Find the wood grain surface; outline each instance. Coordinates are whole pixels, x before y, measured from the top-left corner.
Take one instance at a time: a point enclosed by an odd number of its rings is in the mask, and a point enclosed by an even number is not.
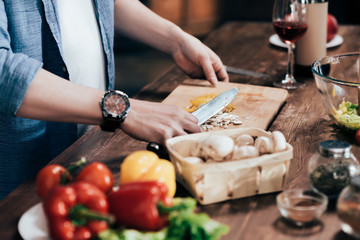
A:
[[[335,203],[331,201],[326,212],[319,223],[308,227],[294,227],[282,219],[276,204],[277,193],[272,193],[214,204],[206,206],[198,206],[197,211],[206,212],[212,218],[230,226],[230,232],[221,239],[236,240],[240,239],[249,240],[290,240],[294,239],[329,240],[352,239],[340,230],[340,223],[336,214]],[[352,151],[358,158],[360,153],[360,147],[355,144],[353,136],[336,128],[324,111],[317,89],[312,76],[302,76],[295,72],[295,77],[307,83],[303,89],[289,90],[286,102],[268,128],[269,131],[277,130],[282,131],[288,141],[294,147],[294,157],[290,164],[289,173],[286,178],[285,188],[310,188],[307,170],[307,163],[321,141],[332,139],[346,140],[352,144]],[[268,39],[274,32],[271,23],[247,22],[230,22],[213,31],[204,42],[220,56],[224,64],[266,74],[271,77],[266,79],[248,76],[236,75],[230,75],[230,82],[246,84],[250,86],[263,86],[272,87],[272,82],[284,76],[287,68],[287,51],[270,45]],[[118,181],[120,165],[123,159],[130,153],[136,150],[142,150],[146,148],[147,142],[134,140],[119,130],[114,133],[103,132],[96,127],[91,131],[50,162],[67,166],[84,156],[90,161],[102,161],[109,166]],[[35,179],[31,179],[16,189],[0,202],[0,233],[1,239],[21,239],[17,230],[18,221],[21,215],[32,206],[40,201],[35,192]],[[188,77],[175,65],[154,81],[146,86],[136,95],[137,99],[161,102],[181,83]],[[344,42],[341,46],[328,50],[328,55],[334,55],[339,53],[360,51],[360,25],[340,26],[338,33],[344,38]],[[188,192],[178,184],[176,196],[189,196]]]
[[[237,107],[230,113],[240,117],[239,118],[243,123],[240,125],[228,125],[228,128],[249,127],[257,127],[265,130],[276,115],[285,101],[289,91],[282,89],[258,86],[229,82],[230,83],[219,82],[217,86],[213,87],[208,81],[187,79],[172,91],[168,97],[162,103],[172,104],[176,105],[183,109],[189,108],[191,105],[190,100],[208,94],[218,95],[227,90],[233,88],[238,88],[239,92],[231,104]],[[210,130],[218,130],[222,127],[215,127]]]

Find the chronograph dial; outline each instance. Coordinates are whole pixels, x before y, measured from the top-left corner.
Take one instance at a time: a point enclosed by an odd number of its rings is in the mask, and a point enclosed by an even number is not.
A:
[[[103,122],[100,126],[102,130],[109,131],[115,131],[125,119],[130,109],[130,104],[128,96],[124,92],[117,90],[109,90],[104,95],[100,104],[103,116]]]

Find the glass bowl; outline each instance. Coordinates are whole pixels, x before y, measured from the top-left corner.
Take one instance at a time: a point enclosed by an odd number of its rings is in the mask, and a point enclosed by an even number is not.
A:
[[[322,215],[327,208],[328,200],[327,196],[319,192],[312,190],[292,189],[294,190],[287,190],[277,195],[276,201],[281,215],[286,219],[298,226],[302,226],[313,223],[319,220]]]
[[[351,132],[353,132],[360,129],[360,117],[358,114],[358,106],[360,98],[360,68],[359,64],[360,52],[349,53],[333,56],[329,56],[315,61],[312,66],[312,70],[321,99],[327,113],[334,122],[339,126]]]

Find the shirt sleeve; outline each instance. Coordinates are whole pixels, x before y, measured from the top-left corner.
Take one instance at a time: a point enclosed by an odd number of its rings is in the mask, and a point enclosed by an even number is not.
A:
[[[14,116],[21,105],[28,89],[37,72],[42,66],[41,62],[26,55],[21,53],[14,53],[11,48],[10,41],[16,41],[16,39],[11,39],[8,30],[8,20],[4,5],[4,1],[0,1],[0,113],[7,115]]]

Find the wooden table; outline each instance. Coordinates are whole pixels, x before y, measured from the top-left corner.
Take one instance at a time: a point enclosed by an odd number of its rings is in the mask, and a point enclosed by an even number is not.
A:
[[[290,91],[287,101],[270,126],[269,131],[279,130],[283,132],[287,140],[294,148],[294,155],[286,181],[285,188],[309,188],[306,166],[307,162],[312,154],[317,150],[318,142],[329,139],[340,139],[352,142],[354,155],[360,154],[360,147],[356,146],[352,137],[337,129],[325,114],[319,95],[312,77],[297,77],[308,84],[304,88]],[[308,228],[294,228],[287,225],[280,216],[275,200],[277,193],[273,193],[204,206],[199,206],[197,210],[206,212],[214,219],[230,226],[230,232],[222,239],[278,239],[344,239],[348,238],[340,229],[340,225],[333,204],[329,208],[323,217],[321,224]],[[230,81],[265,86],[272,86],[273,81],[284,76],[287,65],[287,51],[270,45],[268,39],[274,32],[270,23],[244,23],[232,22],[224,25],[210,34],[205,42],[209,46],[218,54],[226,65],[236,66],[270,75],[271,79],[263,79],[254,77],[235,75],[230,75]],[[84,156],[90,161],[104,161],[118,177],[121,162],[129,153],[146,148],[147,143],[134,140],[120,131],[114,134],[103,132],[96,128],[71,146],[51,162],[67,166]],[[1,239],[21,239],[17,230],[17,223],[22,214],[32,206],[40,201],[36,194],[33,179],[18,187],[8,196],[0,202],[0,233]],[[135,98],[153,101],[161,101],[180,83],[187,78],[177,67],[173,67],[153,82],[145,86]],[[339,47],[328,51],[328,55],[347,52],[359,51],[360,45],[358,39],[360,35],[360,26],[340,26],[339,33],[344,39],[344,43]],[[190,194],[179,185],[177,195],[182,196]]]

